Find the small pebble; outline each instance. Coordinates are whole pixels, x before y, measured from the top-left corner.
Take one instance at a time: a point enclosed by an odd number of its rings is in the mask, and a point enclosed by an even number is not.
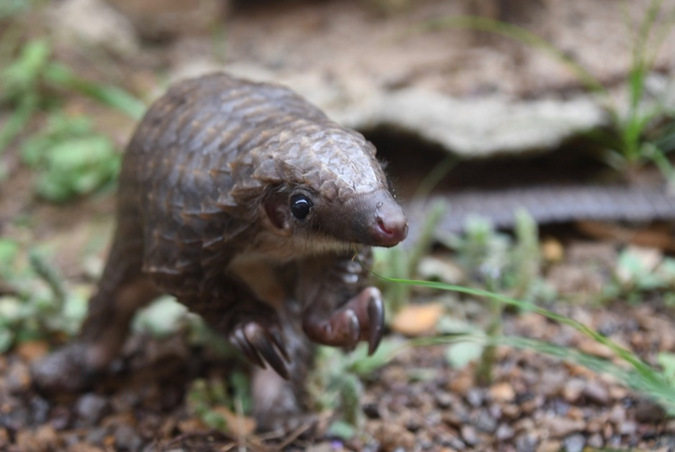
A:
[[[515,432],[513,428],[507,424],[500,424],[495,433],[496,438],[500,441],[505,441],[510,439],[514,437]]]
[[[557,417],[553,418],[547,419],[547,423],[549,430],[550,434],[555,437],[564,437],[576,432],[583,431],[585,428],[586,423],[582,420],[575,420],[562,417]]]
[[[29,425],[29,412],[27,406],[19,406],[12,408],[10,412],[6,414],[3,413],[2,417],[0,419],[3,426],[11,430],[21,430],[25,428]]]
[[[469,404],[474,407],[478,407],[482,405],[484,400],[483,390],[474,387],[469,390],[466,395],[466,399]]]
[[[583,396],[592,402],[602,406],[607,405],[610,401],[610,396],[608,391],[605,386],[596,381],[589,381],[583,390]]]
[[[588,338],[581,338],[578,345],[579,350],[585,353],[601,358],[610,359],[615,355],[610,348],[592,339]]]
[[[621,435],[625,435],[630,436],[634,435],[637,431],[637,426],[636,422],[628,420],[617,426],[616,432]]]
[[[474,388],[475,386],[474,380],[472,376],[465,372],[450,381],[448,387],[449,391],[454,394],[461,395],[467,394],[470,390]]]
[[[535,436],[531,434],[522,434],[516,438],[516,450],[519,452],[536,452],[537,450],[538,442]]]
[[[476,446],[478,443],[478,436],[475,429],[470,425],[463,425],[460,430],[462,438],[467,445],[472,446]]]
[[[30,410],[33,424],[42,424],[46,423],[49,415],[50,407],[49,402],[45,399],[38,396],[34,396],[30,401]]]
[[[475,420],[474,424],[475,428],[482,432],[487,433],[493,433],[497,428],[497,422],[490,414],[487,410],[480,410]]]
[[[370,419],[378,419],[382,416],[380,414],[378,405],[375,403],[368,403],[362,406],[362,408],[365,415]]]
[[[446,409],[451,407],[455,401],[455,397],[451,394],[445,391],[440,391],[435,394],[435,400],[436,404],[439,408]]]
[[[626,418],[626,409],[620,405],[616,405],[612,407],[609,413],[609,420],[615,425],[620,425],[625,422]]]
[[[550,439],[546,439],[537,446],[537,452],[561,452],[562,448],[561,442],[556,440]]]
[[[588,447],[596,449],[600,448],[604,446],[604,442],[602,437],[603,436],[598,433],[594,433],[594,434],[590,436],[587,442]]]
[[[96,445],[103,445],[105,438],[108,433],[108,429],[103,427],[94,427],[89,430],[86,435],[86,442]]]
[[[567,452],[582,452],[585,446],[586,440],[584,434],[577,433],[567,437],[563,440],[564,450]]]
[[[667,413],[662,406],[648,399],[640,399],[635,406],[635,418],[638,422],[656,424],[664,421]]]
[[[57,433],[53,427],[49,425],[44,425],[37,428],[35,432],[35,438],[38,443],[42,446],[43,450],[53,450],[58,448],[61,442],[57,435]]]
[[[451,437],[451,438],[444,439],[440,441],[440,445],[443,446],[451,448],[453,450],[457,450],[457,451],[466,449],[466,444],[460,440],[461,439],[455,437]]]
[[[139,450],[142,444],[142,439],[136,432],[133,428],[125,424],[121,424],[116,430],[114,435],[115,443],[116,450],[124,449],[123,450],[135,451]]]
[[[516,394],[514,389],[512,385],[508,383],[505,382],[501,383],[497,383],[491,386],[489,390],[489,394],[492,399],[496,401],[505,402],[511,402],[515,400]]]
[[[91,426],[96,425],[109,410],[109,405],[107,399],[104,397],[94,393],[87,393],[78,398],[75,409],[78,419],[78,423],[83,426]]]
[[[124,390],[114,395],[110,400],[114,412],[119,413],[130,412],[139,403],[140,397],[137,391],[128,390]]]
[[[572,378],[567,382],[563,388],[562,393],[563,398],[569,403],[573,403],[578,401],[586,386],[586,382],[580,379],[576,378]]]
[[[5,378],[5,382],[10,393],[15,394],[26,392],[30,387],[32,382],[29,368],[27,364],[19,361],[15,361],[10,366],[7,374]]]
[[[65,430],[70,426],[71,422],[71,409],[72,408],[60,405],[53,408],[51,414],[51,425],[57,430]]]

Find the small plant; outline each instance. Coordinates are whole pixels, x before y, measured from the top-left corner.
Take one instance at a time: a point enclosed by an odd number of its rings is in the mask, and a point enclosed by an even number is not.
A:
[[[648,99],[646,85],[649,73],[665,39],[672,30],[675,19],[675,8],[666,11],[661,0],[651,0],[639,24],[634,26],[626,13],[627,28],[632,35],[632,62],[628,77],[628,103],[626,108],[617,105],[601,82],[571,57],[545,40],[523,28],[488,18],[468,16],[446,16],[426,21],[419,27],[422,31],[440,28],[465,28],[489,32],[513,39],[533,48],[545,52],[572,72],[589,91],[599,96],[610,119],[610,125],[607,129],[590,131],[588,135],[606,149],[604,159],[607,164],[627,174],[647,163],[653,163],[660,171],[670,186],[675,185],[675,172],[665,154],[674,148],[666,145],[672,138],[672,129],[667,127],[665,140],[653,133],[660,131],[658,119],[671,117],[673,113],[662,100],[663,95],[656,99]]]
[[[349,354],[344,354],[341,350],[330,347],[319,347],[316,357],[316,365],[311,377],[309,389],[316,406],[317,411],[326,410],[338,411],[339,415],[329,428],[330,433],[343,439],[349,439],[356,435],[363,423],[363,413],[361,407],[361,401],[363,390],[361,379],[371,377],[375,371],[385,365],[394,355],[396,350],[402,345],[398,342],[385,338],[372,356],[367,356],[367,348],[364,343]]]
[[[675,388],[672,384],[672,368],[666,355],[663,370],[659,370],[650,366],[633,353],[589,327],[573,319],[546,309],[527,301],[520,300],[497,293],[485,290],[437,282],[396,279],[379,276],[389,282],[454,292],[474,297],[485,298],[501,304],[514,307],[521,310],[533,312],[556,322],[570,327],[582,334],[607,347],[630,368],[627,370],[608,361],[589,356],[579,351],[539,341],[518,337],[467,335],[454,335],[447,337],[424,338],[411,341],[411,345],[426,345],[448,343],[452,344],[464,339],[483,342],[489,345],[506,345],[529,349],[579,363],[595,371],[608,372],[624,384],[644,394],[665,408],[669,414],[675,414]]]
[[[55,268],[51,266],[43,253],[37,250],[26,252],[22,250],[19,243],[10,239],[0,239],[0,280],[7,281],[9,289],[0,294],[0,353],[4,352],[20,341],[64,335],[71,336],[77,332],[86,312],[87,294],[80,290],[73,290],[67,286]]]
[[[531,300],[548,296],[550,292],[539,278],[540,252],[538,242],[538,231],[536,223],[524,210],[515,213],[515,241],[509,235],[496,231],[490,221],[480,218],[470,218],[467,222],[464,235],[445,237],[446,245],[457,252],[457,260],[464,268],[466,274],[470,275],[469,284],[477,284],[491,291],[511,294],[515,297]],[[479,381],[486,384],[492,380],[491,375],[495,359],[495,347],[489,345],[483,349],[476,373]],[[490,319],[485,333],[490,337],[495,337],[501,334],[504,304],[490,300]],[[475,346],[468,347],[458,346],[448,350],[449,358],[455,361],[451,353],[473,353],[477,350]]]
[[[668,257],[664,257],[656,250],[643,250],[633,247],[627,247],[620,253],[617,261],[613,284],[608,288],[608,292],[615,297],[622,296],[629,301],[638,301],[643,298],[645,292],[660,290],[666,292],[664,296],[667,300],[672,297],[672,293],[667,293],[675,288],[675,259]]]
[[[114,86],[92,82],[80,77],[69,68],[53,59],[50,44],[45,39],[32,39],[20,46],[14,59],[6,63],[4,68],[0,71],[0,108],[11,109],[12,113],[0,131],[0,152],[2,152],[25,127],[33,116],[40,112],[51,112],[60,102],[62,92],[77,93],[96,100],[108,106],[119,110],[135,119],[139,119],[145,109],[145,105],[126,92]]]
[[[202,420],[207,427],[218,430],[227,431],[230,427],[229,423],[234,421],[237,415],[241,417],[251,410],[252,402],[249,395],[250,391],[249,379],[243,374],[239,372],[232,372],[226,380],[216,378],[207,380],[203,379],[194,380],[188,390],[186,398],[188,409]]]
[[[24,163],[36,171],[37,175],[35,190],[38,195],[50,201],[61,202],[66,201],[74,197],[89,194],[106,185],[111,186],[117,178],[120,168],[121,158],[110,139],[94,131],[91,122],[82,117],[69,117],[62,114],[53,114],[45,128],[35,136],[25,141],[21,147],[21,156]]]

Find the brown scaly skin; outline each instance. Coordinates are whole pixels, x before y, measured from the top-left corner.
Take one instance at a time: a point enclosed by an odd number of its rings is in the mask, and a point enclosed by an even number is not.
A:
[[[370,246],[394,246],[407,236],[407,220],[388,189],[385,175],[375,157],[375,148],[359,134],[331,122],[323,113],[287,89],[277,85],[252,83],[217,74],[178,83],[152,106],[140,124],[125,153],[119,184],[117,228],[104,273],[78,340],[37,363],[32,370],[36,384],[47,391],[78,391],[91,384],[93,376],[103,371],[120,351],[134,312],[164,292],[174,295],[191,310],[200,314],[209,325],[226,336],[255,364],[272,367],[276,372],[260,371],[254,378],[255,415],[262,430],[277,427],[305,409],[303,381],[311,362],[311,342],[352,348],[360,341],[368,341],[371,353],[379,345],[385,314],[379,290],[367,286],[367,271],[371,258]]]

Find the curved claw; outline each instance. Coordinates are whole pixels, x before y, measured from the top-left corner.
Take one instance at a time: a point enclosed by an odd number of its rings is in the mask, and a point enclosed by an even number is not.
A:
[[[279,349],[279,353],[275,347],[276,343],[275,336],[265,329],[261,328],[258,324],[250,323],[245,328],[246,336],[249,342],[258,352],[267,363],[284,379],[289,379],[290,376],[283,357],[279,355],[288,356],[283,347]]]
[[[233,332],[231,333],[230,338],[231,343],[241,352],[243,353],[250,362],[264,369],[266,367],[265,364],[260,357],[258,353],[249,341],[246,336],[244,328],[238,328]]]
[[[280,332],[275,328],[271,330],[268,330],[268,334],[272,341],[276,347],[282,354],[285,361],[288,362],[290,361],[290,356],[287,350],[282,336]]]
[[[369,346],[368,350],[368,354],[371,355],[375,352],[379,345],[383,336],[384,332],[385,319],[384,306],[382,299],[375,296],[370,298],[367,309],[369,325],[368,332],[369,336],[368,341]]]
[[[289,360],[289,356],[284,344],[283,338],[280,332],[274,327],[267,328],[253,321],[238,326],[230,335],[230,341],[254,364],[262,368],[266,368],[266,361],[283,379],[289,379],[290,375],[286,364]]]

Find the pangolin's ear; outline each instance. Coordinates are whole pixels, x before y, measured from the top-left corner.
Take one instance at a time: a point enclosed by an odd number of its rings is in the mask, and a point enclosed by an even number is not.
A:
[[[275,192],[271,192],[263,199],[263,207],[271,224],[280,231],[289,231],[290,229],[288,206],[286,201],[286,197],[281,193]]]

